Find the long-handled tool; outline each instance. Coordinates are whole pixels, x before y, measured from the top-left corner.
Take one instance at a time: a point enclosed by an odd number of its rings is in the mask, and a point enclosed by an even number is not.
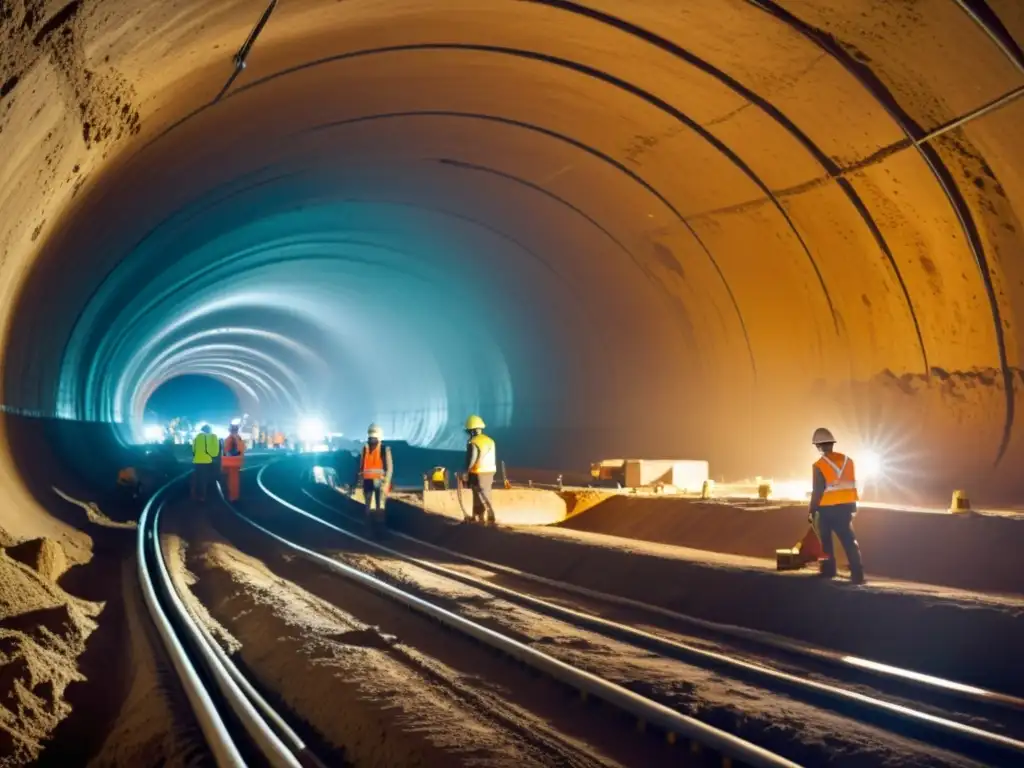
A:
[[[463,483],[462,474],[458,472],[455,473],[456,481],[456,494],[460,508],[462,512],[465,522],[472,522],[472,518],[466,511],[462,497]]]

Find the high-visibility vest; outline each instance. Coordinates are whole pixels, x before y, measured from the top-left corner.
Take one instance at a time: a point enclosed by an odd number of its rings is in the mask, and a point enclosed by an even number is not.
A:
[[[211,433],[204,433],[200,432],[194,439],[193,444],[193,464],[211,464],[220,452],[220,446],[218,437]]]
[[[476,446],[479,452],[475,463],[470,467],[468,471],[473,474],[479,474],[496,473],[497,469],[496,456],[496,445],[493,439],[483,434],[479,434],[474,436],[469,440],[469,444]]]
[[[224,442],[224,454],[221,461],[221,465],[226,468],[239,467],[243,464],[243,456],[245,452],[245,443],[241,438],[235,435],[229,435]]]
[[[820,458],[814,465],[822,472],[826,484],[824,493],[820,502],[820,506],[834,506],[842,504],[856,503],[859,499],[856,484],[854,462],[847,456],[837,453],[831,453]]]
[[[371,449],[369,445],[364,445],[362,451],[360,469],[363,479],[376,480],[385,478],[384,455],[383,443],[378,443],[376,447]]]

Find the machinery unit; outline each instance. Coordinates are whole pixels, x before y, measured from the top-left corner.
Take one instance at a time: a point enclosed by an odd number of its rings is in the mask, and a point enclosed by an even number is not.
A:
[[[709,478],[709,465],[707,461],[697,460],[660,460],[630,459],[625,461],[625,487],[638,488],[659,485],[672,486],[680,491],[698,493],[702,491],[704,484]]]

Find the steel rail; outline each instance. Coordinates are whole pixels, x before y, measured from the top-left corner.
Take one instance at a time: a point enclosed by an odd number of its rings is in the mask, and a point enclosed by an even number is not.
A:
[[[796,764],[772,752],[685,715],[598,676],[569,664],[394,586],[367,573],[302,546],[271,531],[251,519],[232,506],[227,505],[239,519],[282,545],[354,582],[476,640],[581,692],[602,700],[630,714],[640,722],[653,725],[672,735],[685,737],[728,758],[756,768],[793,768]],[[257,475],[257,482],[264,493],[286,508],[315,519],[312,515],[270,491],[263,481],[264,466]]]
[[[698,618],[645,602],[560,581],[468,555],[395,531],[390,531],[391,535],[476,566],[580,596],[657,615],[704,630],[841,667],[852,667],[860,671],[987,704],[993,704],[1024,711],[1024,699],[988,689],[958,682],[811,645],[763,631]],[[305,494],[317,504],[332,512],[346,514],[316,498],[304,490]],[[490,588],[490,582],[482,582]]]
[[[395,536],[478,566],[578,595],[659,615],[695,627],[819,661],[844,667],[850,667],[879,676],[988,704],[997,704],[1009,708],[1024,711],[1024,699],[988,689],[958,682],[811,645],[763,631],[701,619],[637,600],[559,581],[454,551],[393,530]],[[331,508],[311,496],[313,500],[331,510]]]
[[[272,768],[320,768],[322,764],[241,673],[205,627],[195,619],[177,591],[164,558],[159,538],[159,521],[168,490],[185,476],[179,476],[159,489],[148,502],[139,521],[138,548],[140,581],[154,620],[182,681],[208,744],[219,766],[246,766],[238,745],[198,671],[196,661],[200,663],[222,698],[255,747]],[[186,644],[192,651],[192,657],[186,649]]]
[[[825,696],[843,702],[857,705],[961,738],[1024,756],[1024,742],[999,734],[853,690],[808,679],[771,667],[673,640],[611,620],[563,606],[417,558],[366,538],[328,522],[277,497],[260,481],[261,488],[273,498],[330,529],[428,571],[486,591],[554,617],[685,661],[698,660],[755,674],[779,684]],[[1024,703],[1019,700],[966,686],[949,687],[938,684],[939,679],[892,674],[896,677],[954,694],[974,693],[970,698],[1018,707]],[[464,555],[397,532],[391,532],[396,536],[476,565],[515,575],[523,575],[519,571]],[[886,667],[866,660],[851,664],[864,672],[884,671]],[[306,493],[309,498],[328,509],[333,509]],[[549,585],[560,586],[557,582],[546,580]],[[990,699],[976,694],[991,694]]]
[[[138,576],[145,604],[183,688],[204,738],[219,768],[246,768],[246,764],[238,750],[218,710],[163,608],[157,596],[154,579],[148,564],[147,544],[158,540],[150,523],[150,517],[158,498],[162,497],[175,481],[170,481],[157,491],[146,504],[139,518],[137,541]]]

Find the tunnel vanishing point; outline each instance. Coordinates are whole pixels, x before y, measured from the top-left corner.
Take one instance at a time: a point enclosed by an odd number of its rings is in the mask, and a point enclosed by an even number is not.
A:
[[[511,464],[566,468],[607,456],[707,458],[716,478],[805,475],[813,427],[830,425],[846,449],[881,449],[909,494],[967,488],[978,498],[1017,499],[1024,490],[1024,229],[1024,52],[1024,6],[1017,0],[291,0],[280,1],[8,0],[0,5],[0,313],[3,425],[0,429],[0,525],[15,532],[31,525],[22,456],[44,430],[57,455],[80,454],[100,431],[137,435],[147,397],[163,382],[184,373],[210,376],[231,385],[244,407],[268,414],[316,411],[354,434],[376,419],[390,435],[423,445],[457,447],[466,414],[484,414]]]

